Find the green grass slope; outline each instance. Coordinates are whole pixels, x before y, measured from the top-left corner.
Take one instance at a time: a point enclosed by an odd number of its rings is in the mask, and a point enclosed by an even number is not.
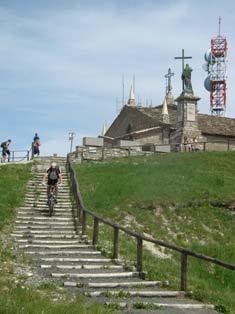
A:
[[[23,197],[25,192],[25,185],[30,175],[30,165],[2,165],[0,168],[0,232],[4,225],[5,226],[11,222],[14,217],[15,212],[15,208],[21,204],[22,204]]]
[[[128,159],[118,159],[103,163],[90,163],[78,165],[76,169],[84,201],[87,208],[130,228],[166,241],[178,244],[202,253],[216,257],[231,263],[235,263],[235,215],[234,211],[235,203],[235,153],[174,153],[166,155],[147,157],[139,157]],[[189,257],[189,288],[197,299],[216,304],[218,309],[223,312],[235,313],[235,301],[234,297],[235,285],[235,273],[221,268]],[[158,279],[169,280],[173,289],[179,286],[179,261],[180,257],[177,253],[157,247],[145,246],[144,257],[144,269],[147,270],[151,279]],[[122,235],[121,244],[121,254],[134,262],[136,249],[135,242]],[[109,227],[101,227],[100,244],[109,252],[112,248],[109,243],[113,235]]]
[[[102,308],[103,306],[95,304],[88,304],[87,300],[80,298],[73,300],[65,291],[61,291],[61,288],[50,285],[41,285],[37,287],[29,287],[24,284],[26,277],[15,274],[15,268],[21,266],[24,261],[17,260],[13,254],[13,248],[14,244],[10,239],[10,233],[13,226],[15,215],[15,209],[23,203],[24,195],[27,181],[30,177],[30,165],[5,165],[0,167],[0,314],[38,314],[45,313],[50,314],[79,313],[83,314],[88,313],[98,314],[111,312],[111,310]],[[56,297],[57,300],[53,301]]]

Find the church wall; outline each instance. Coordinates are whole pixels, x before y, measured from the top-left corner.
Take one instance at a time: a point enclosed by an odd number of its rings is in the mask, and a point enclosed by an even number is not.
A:
[[[150,118],[144,115],[140,112],[134,108],[129,107],[125,106],[120,113],[108,130],[105,135],[113,138],[122,137],[126,134],[132,132],[152,127],[156,126],[156,122],[155,122]]]
[[[203,134],[206,138],[206,150],[209,151],[225,151],[230,150],[235,151],[235,138],[230,138],[225,136],[213,135],[207,135]]]
[[[133,140],[139,143],[140,145],[145,144],[169,144],[169,135],[170,131],[168,128],[160,127],[159,128],[141,133],[133,134],[132,136]]]

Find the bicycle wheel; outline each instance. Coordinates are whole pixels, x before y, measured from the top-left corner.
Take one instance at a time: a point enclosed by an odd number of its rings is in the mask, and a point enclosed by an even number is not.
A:
[[[54,199],[52,196],[49,200],[49,216],[51,217],[53,215],[54,209]]]

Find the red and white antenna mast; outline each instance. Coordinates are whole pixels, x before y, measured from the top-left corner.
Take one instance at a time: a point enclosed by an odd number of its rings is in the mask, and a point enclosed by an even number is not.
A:
[[[204,65],[204,69],[208,72],[208,76],[204,83],[205,88],[210,92],[210,105],[211,115],[224,116],[226,108],[226,92],[227,88],[226,83],[227,74],[226,76],[227,50],[227,42],[226,37],[221,36],[221,17],[219,17],[219,26],[218,35],[211,39],[211,48],[207,51],[205,55],[205,59],[207,63]]]

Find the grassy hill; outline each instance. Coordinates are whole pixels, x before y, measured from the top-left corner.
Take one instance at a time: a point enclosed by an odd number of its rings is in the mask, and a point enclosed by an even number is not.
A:
[[[174,153],[160,156],[144,157],[138,157],[127,159],[118,159],[103,163],[89,163],[80,165],[76,168],[85,204],[87,208],[130,228],[163,240],[184,246],[199,252],[216,257],[231,263],[235,263],[235,210],[235,153]],[[218,309],[222,312],[235,313],[235,301],[234,297],[235,285],[235,273],[221,268],[189,257],[189,290],[193,290],[193,296],[198,299],[216,304]],[[147,270],[151,279],[158,279],[169,280],[172,288],[177,288],[179,283],[179,261],[180,257],[177,253],[154,246],[145,245],[144,258],[144,269]],[[122,235],[121,244],[121,254],[131,261],[135,261],[135,243]],[[109,227],[102,227],[100,241],[101,245],[109,252],[112,248],[109,241],[113,235]]]
[[[13,251],[14,244],[9,235],[13,226],[15,215],[15,208],[23,204],[26,183],[30,176],[30,165],[5,165],[0,167],[0,314],[33,314],[46,313],[50,314],[79,313],[94,313],[98,314],[112,312],[108,309],[104,309],[101,305],[93,304],[88,304],[87,301],[81,298],[73,299],[58,287],[48,284],[42,284],[37,287],[28,287],[25,283],[26,278],[19,273],[19,269],[27,267],[24,260],[20,260],[14,256]],[[59,298],[59,300],[51,301],[55,298]]]

